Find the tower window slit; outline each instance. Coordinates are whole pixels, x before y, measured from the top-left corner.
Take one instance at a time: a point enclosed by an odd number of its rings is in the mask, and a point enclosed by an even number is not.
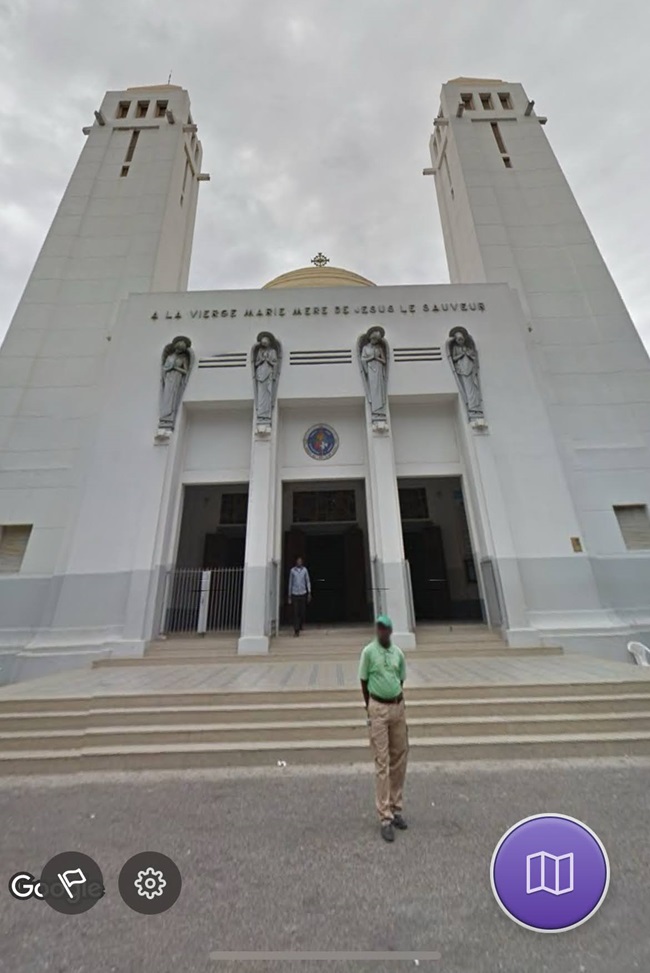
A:
[[[453,200],[455,196],[454,190],[452,182],[450,169],[446,153],[443,157],[444,168],[450,188],[450,193]]]
[[[496,122],[492,122],[491,127],[494,137],[499,148],[500,153],[503,155],[507,155],[507,151],[500,131],[499,126]]]
[[[137,129],[133,131],[129,144],[125,158],[125,162],[129,163],[132,161],[133,157],[140,133]]]
[[[493,103],[491,94],[487,93],[481,93],[479,97],[481,101],[482,107],[485,110],[493,110]]]

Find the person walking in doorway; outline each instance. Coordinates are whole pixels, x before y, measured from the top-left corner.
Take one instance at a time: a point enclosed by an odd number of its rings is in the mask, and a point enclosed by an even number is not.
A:
[[[405,657],[401,649],[392,643],[392,621],[386,615],[380,615],[376,621],[376,638],[362,650],[359,668],[359,676],[368,719],[370,742],[375,762],[376,807],[379,815],[381,836],[387,842],[395,841],[394,829],[407,830],[407,824],[402,814],[402,797],[407,765],[408,737],[403,690],[406,673]]]
[[[309,573],[303,562],[302,558],[298,557],[289,574],[288,599],[288,604],[293,607],[293,617],[294,637],[298,637],[305,624],[307,604],[311,601],[311,585]]]

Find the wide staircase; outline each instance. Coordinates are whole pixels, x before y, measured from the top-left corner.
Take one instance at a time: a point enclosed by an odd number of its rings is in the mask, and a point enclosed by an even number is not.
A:
[[[547,646],[518,649],[508,648],[500,635],[480,623],[418,625],[416,657],[498,656],[507,653],[510,657],[556,655],[563,653],[560,647]],[[246,657],[277,662],[316,659],[343,661],[358,657],[363,646],[373,636],[367,625],[333,627],[319,626],[309,628],[296,638],[290,630],[283,631],[271,641],[271,646],[269,655]],[[142,658],[126,660],[109,658],[94,663],[97,668],[128,666],[138,667],[154,665],[203,664],[244,661],[237,653],[237,639],[234,634],[195,636],[175,636],[154,641],[148,645]]]
[[[362,630],[313,630],[296,639],[284,635],[275,640],[270,656],[237,658],[233,639],[173,640],[151,644],[143,660],[105,660],[74,682],[67,673],[0,690],[0,775],[234,767],[278,767],[314,764],[369,764],[367,732],[356,676],[356,659],[369,632]],[[560,648],[513,650],[481,626],[430,627],[418,631],[418,649],[408,654],[407,708],[412,759],[430,761],[628,755],[650,755],[650,674],[634,666],[565,655]]]

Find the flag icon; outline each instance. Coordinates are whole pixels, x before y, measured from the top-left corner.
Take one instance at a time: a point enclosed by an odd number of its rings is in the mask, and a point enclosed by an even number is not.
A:
[[[87,880],[81,868],[71,869],[58,874],[58,877],[63,887],[71,899],[75,897],[72,891],[72,886],[84,885]]]

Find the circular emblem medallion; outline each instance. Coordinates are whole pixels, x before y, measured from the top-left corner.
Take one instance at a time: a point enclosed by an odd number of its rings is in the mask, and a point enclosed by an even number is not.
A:
[[[305,435],[303,442],[305,450],[310,457],[319,460],[323,460],[331,458],[337,450],[339,445],[339,439],[337,434],[329,425],[319,424],[310,428]]]

